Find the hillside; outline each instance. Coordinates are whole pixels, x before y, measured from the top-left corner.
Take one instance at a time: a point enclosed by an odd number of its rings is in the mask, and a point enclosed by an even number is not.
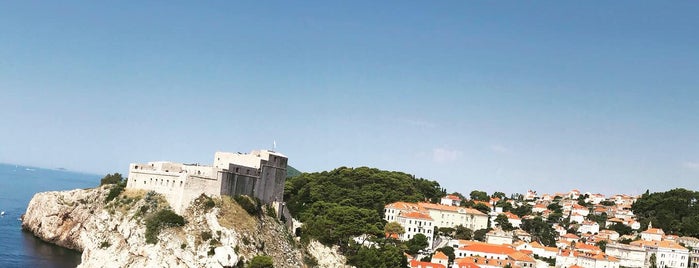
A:
[[[445,194],[438,182],[419,178],[402,172],[388,171],[365,167],[353,168],[341,167],[330,171],[307,173],[287,179],[284,198],[292,215],[304,223],[302,230],[302,241],[316,240],[328,246],[338,246],[348,259],[348,263],[360,268],[403,267],[406,261],[402,248],[392,239],[384,239],[384,230],[383,211],[386,204],[398,201],[414,202],[427,200],[436,201]],[[369,233],[373,240],[382,247],[365,247],[357,245],[351,238]]]
[[[302,172],[298,170],[291,166],[287,166],[287,170],[286,168],[287,174],[287,178],[295,177],[302,174]]]

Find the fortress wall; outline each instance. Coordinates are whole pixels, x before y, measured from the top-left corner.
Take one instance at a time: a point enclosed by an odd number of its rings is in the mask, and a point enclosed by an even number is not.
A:
[[[163,195],[174,210],[179,213],[179,208],[178,204],[180,204],[183,192],[188,176],[186,172],[181,171],[175,172],[167,170],[156,170],[155,165],[135,164],[131,164],[126,187],[128,189],[142,189],[148,191],[154,191]]]

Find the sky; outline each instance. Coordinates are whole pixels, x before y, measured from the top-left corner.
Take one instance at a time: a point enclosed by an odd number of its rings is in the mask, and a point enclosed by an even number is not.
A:
[[[566,192],[572,189],[603,194],[663,191],[679,187],[699,190],[699,9],[696,1],[182,1],[1,1],[0,10],[0,162],[105,174],[113,172],[128,173],[128,163],[164,160],[189,163],[212,164],[215,151],[245,152],[273,148],[289,157],[289,165],[306,172],[365,166],[401,171],[437,181],[450,192],[495,191],[523,193],[530,189],[543,193]]]

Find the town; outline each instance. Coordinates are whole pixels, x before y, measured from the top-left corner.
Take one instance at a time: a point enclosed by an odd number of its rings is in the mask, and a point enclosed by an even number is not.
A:
[[[469,199],[457,193],[444,196],[438,204],[423,202],[413,203],[395,202],[385,206],[384,219],[391,224],[396,223],[403,227],[385,235],[404,241],[426,238],[428,246],[417,255],[407,255],[410,268],[425,268],[555,267],[566,268],[673,267],[699,267],[699,239],[668,234],[661,229],[653,227],[653,221],[642,227],[630,207],[640,197],[621,194],[607,196],[601,194],[585,193],[575,189],[566,193],[540,194],[532,190],[523,195],[514,195],[510,198],[499,192],[491,196],[479,191],[472,192]]]

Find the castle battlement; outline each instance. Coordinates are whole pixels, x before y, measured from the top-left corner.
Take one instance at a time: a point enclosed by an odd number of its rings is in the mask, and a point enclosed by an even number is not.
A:
[[[202,194],[211,196],[230,195],[246,195],[259,198],[264,204],[281,203],[283,199],[284,186],[286,177],[286,170],[288,158],[282,154],[268,150],[255,150],[247,154],[241,153],[215,152],[213,166],[194,164],[187,164],[165,161],[160,161],[130,164],[126,189],[140,189],[157,192],[164,195],[175,212],[180,213],[189,206],[192,201]],[[280,210],[282,206],[275,206]]]

